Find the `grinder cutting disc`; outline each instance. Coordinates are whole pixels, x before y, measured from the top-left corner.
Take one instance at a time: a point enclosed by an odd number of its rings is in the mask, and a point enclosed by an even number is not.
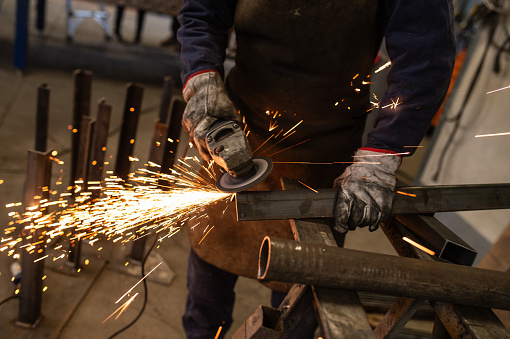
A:
[[[273,168],[273,164],[272,160],[266,157],[256,157],[252,159],[254,166],[254,171],[250,171],[247,175],[240,177],[234,177],[225,172],[219,176],[216,182],[216,187],[221,191],[229,193],[235,193],[243,191],[248,189],[256,185],[266,178],[269,174]]]

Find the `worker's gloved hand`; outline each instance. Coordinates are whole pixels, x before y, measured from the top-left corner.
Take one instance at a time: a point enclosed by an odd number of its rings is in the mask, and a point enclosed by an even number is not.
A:
[[[219,119],[234,121],[242,124],[240,116],[226,93],[225,87],[220,75],[216,72],[212,71],[208,71],[196,75],[189,78],[183,90],[183,96],[187,104],[186,108],[183,115],[182,124],[185,130],[197,148],[203,159],[207,161],[211,160],[205,139],[206,135],[213,123]]]
[[[353,230],[357,227],[369,226],[370,231],[375,231],[381,222],[390,216],[395,192],[396,179],[395,175],[401,163],[401,158],[396,154],[372,151],[359,149],[353,158],[355,163],[346,168],[343,174],[335,180],[334,187],[340,189],[334,213],[335,222],[334,229],[344,234],[349,230]]]

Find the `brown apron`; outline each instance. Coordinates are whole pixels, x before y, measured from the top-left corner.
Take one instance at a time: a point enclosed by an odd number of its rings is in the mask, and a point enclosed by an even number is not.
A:
[[[237,5],[235,21],[237,40],[236,62],[227,79],[227,89],[234,104],[246,118],[251,148],[255,155],[269,156],[275,163],[271,175],[253,190],[279,190],[281,176],[299,180],[312,188],[331,188],[335,178],[342,173],[346,164],[298,164],[294,162],[326,163],[352,161],[352,156],[360,145],[370,96],[368,85],[363,85],[361,81],[366,81],[381,41],[382,28],[377,25],[377,1],[362,0],[344,1],[290,1],[240,0]],[[264,236],[293,239],[288,221],[271,221],[237,222],[234,203],[224,212],[226,205],[210,206],[208,224],[213,230],[203,239],[207,221],[189,231],[191,244],[198,255],[205,261],[229,272],[256,279],[258,264],[258,253]],[[282,135],[302,120],[293,133],[285,139]],[[269,132],[269,125],[279,126]],[[271,139],[258,150],[267,138]],[[282,291],[282,286],[272,286]]]

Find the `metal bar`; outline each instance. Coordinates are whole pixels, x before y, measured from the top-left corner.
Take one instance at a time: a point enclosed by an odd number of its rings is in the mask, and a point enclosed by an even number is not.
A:
[[[477,266],[477,267],[482,268],[491,269],[500,271],[504,271],[510,274],[510,257],[508,254],[508,249],[510,245],[510,223],[499,237],[497,241],[493,244],[488,253],[485,255]],[[494,312],[502,322],[506,328],[510,330],[510,312],[508,311],[494,310]]]
[[[38,86],[37,100],[36,121],[36,133],[35,150],[42,152],[46,152],[47,142],[48,129],[49,107],[50,91],[47,84],[42,84]]]
[[[17,323],[22,326],[29,327],[36,326],[41,316],[42,294],[42,280],[44,268],[44,260],[34,261],[40,258],[44,257],[44,244],[39,244],[29,250],[29,247],[22,251],[21,258],[22,264],[20,298],[18,319]],[[49,198],[49,186],[51,178],[51,164],[50,155],[51,151],[44,153],[32,150],[28,150],[27,173],[24,197],[24,202],[26,207],[37,205],[39,200]],[[43,230],[34,228],[29,229],[31,230],[24,229],[22,236],[26,244],[30,243],[26,240],[28,235],[32,235],[31,242],[37,242],[44,239]]]
[[[283,335],[279,337],[283,339],[291,335],[295,327],[299,322],[307,310],[311,305],[313,301],[313,294],[310,286],[295,284],[290,290],[277,309],[281,312],[281,325],[279,325],[283,332]]]
[[[451,339],[451,337],[439,318],[438,319],[437,315],[434,321],[433,329],[431,335],[431,339]]]
[[[159,114],[159,120],[155,122],[154,132],[149,155],[149,161],[157,164],[162,165],[165,150],[168,136],[168,131],[169,125],[167,121],[168,119],[168,115],[172,98],[172,91],[174,84],[174,82],[171,76],[166,76],[164,79],[164,83]],[[174,132],[172,132],[172,137],[178,138],[178,133],[176,137]],[[177,107],[175,101],[172,110]],[[171,121],[174,126],[176,122],[175,119]],[[172,113],[171,116],[178,115],[178,113]]]
[[[161,173],[169,173],[175,161],[178,144],[178,140],[180,136],[182,116],[186,105],[183,101],[177,100],[173,102],[169,125],[168,126],[164,126],[156,124],[155,129],[155,134],[153,138],[153,142],[150,154],[154,156],[154,160],[158,160],[157,164],[161,163]],[[142,262],[144,251],[147,238],[145,237],[139,240],[134,242],[132,248],[129,259],[138,262]],[[166,139],[162,141],[165,146],[162,153],[161,150],[162,147],[158,146],[156,139],[160,138],[166,127]],[[168,183],[159,183],[163,186],[168,186]],[[161,110],[160,112],[160,119],[161,117]]]
[[[272,328],[278,322],[281,316],[281,312],[275,308],[259,305],[255,312],[236,330],[231,339],[273,339],[280,338],[281,332]]]
[[[112,109],[111,105],[106,104],[104,100],[101,100],[98,104],[98,110],[94,132],[94,136],[92,140],[88,173],[87,177],[89,181],[101,181],[103,177],[104,164],[108,133]],[[99,191],[94,190],[92,195],[94,199],[99,195]]]
[[[430,301],[436,313],[450,335],[454,338],[476,338],[480,339],[491,338],[510,338],[510,333],[504,326],[494,313],[489,309],[485,308],[469,307],[461,305],[456,305],[448,303],[436,301]]]
[[[399,298],[391,307],[374,330],[375,337],[378,339],[384,338],[386,339],[395,338],[405,325],[412,317],[421,305],[423,304],[424,300],[420,299],[403,298]]]
[[[344,290],[337,290],[314,286],[313,290],[314,304],[324,338],[328,339],[337,338],[373,338],[373,334],[360,300],[356,292]],[[305,220],[291,220],[290,223],[296,241],[303,241],[310,242],[332,246],[343,246],[344,237],[336,237],[330,227],[331,220],[327,219],[312,220],[309,219]],[[282,178],[282,185],[285,190],[291,189],[295,189],[300,186],[297,181],[286,178]]]
[[[76,171],[79,155],[79,150],[81,127],[81,122],[82,116],[86,116],[90,115],[90,103],[92,80],[92,71],[78,69],[73,72],[74,84],[73,110],[72,131],[72,141],[71,148],[72,146],[71,169],[71,181],[70,185],[73,186],[76,179]]]
[[[422,245],[435,252],[438,257],[453,263],[462,265],[471,266],[474,262],[478,252],[475,250],[454,233],[451,231],[438,220],[432,216],[426,215],[397,215],[396,218],[399,222],[410,230],[421,239]]]
[[[131,162],[129,158],[132,156],[135,141],[136,133],[141,107],[144,89],[141,85],[133,83],[128,83],[127,90],[121,133],[120,137],[115,171],[117,176],[121,178],[126,182],[127,181]],[[141,263],[144,256],[146,238],[143,238],[138,241],[133,242],[132,249],[129,258],[129,260],[135,263]]]
[[[276,338],[283,339],[288,337],[292,332],[304,313],[311,304],[313,300],[312,292],[310,287],[305,285],[294,285],[280,305],[278,309],[264,306],[260,306],[243,324],[232,336],[233,339],[254,339],[258,338],[265,339]]]
[[[77,170],[77,176],[83,180],[82,188],[87,189],[90,181],[100,181],[102,177],[102,172],[104,164],[104,155],[108,133],[109,122],[111,113],[111,106],[105,104],[104,101],[100,101],[98,109],[97,121],[89,116],[83,116],[81,125],[82,129],[80,144],[80,155]],[[76,239],[69,243],[67,264],[70,266],[73,272],[77,272],[80,267],[81,257],[81,248],[82,244],[80,239]],[[92,190],[91,201],[99,196],[99,190]]]
[[[355,291],[342,290],[313,286],[316,313],[317,313],[323,334],[325,339],[346,338],[375,338],[365,312]]]
[[[175,100],[173,103],[171,115],[168,129],[167,133],[167,137],[164,150],[161,172],[164,173],[170,173],[171,169],[174,165],[178,146],[179,145],[178,140],[179,140],[182,127],[182,116],[187,103],[181,100]]]
[[[161,165],[163,157],[164,148],[166,135],[168,130],[168,125],[160,122],[156,120],[154,128],[154,132],[149,152],[149,156],[148,161],[157,165]],[[131,252],[128,259],[136,263],[141,263],[143,259],[144,254],[147,240],[147,237],[142,237],[133,242]]]
[[[95,119],[87,115],[82,115],[81,126],[79,149],[79,156],[77,160],[76,175],[76,180],[83,180],[82,186],[82,190],[86,190],[88,185],[88,173],[91,145],[91,139],[93,132],[95,123]],[[73,271],[77,272],[80,267],[81,253],[81,239],[70,240],[68,251],[67,264],[72,267]]]
[[[495,316],[491,309],[485,308],[476,308],[477,315],[473,315],[466,307],[458,307],[455,305],[443,302],[438,302],[430,301],[438,317],[444,325],[451,336],[458,338],[485,338],[482,332],[480,336],[476,336],[479,331],[484,331],[480,326],[490,328],[490,331],[494,331],[502,335],[494,336],[494,337],[503,338],[509,338],[510,334]],[[382,228],[391,243],[399,255],[414,258],[420,258],[424,261],[433,261],[434,259],[423,251],[421,251],[402,240],[402,232],[408,230],[394,218],[390,218],[386,223],[382,224]],[[442,329],[438,326],[434,326],[433,338],[443,338]],[[490,307],[490,305],[484,305],[484,307]]]
[[[80,179],[84,181],[82,188],[86,188],[86,184],[88,179],[87,171],[88,171],[91,148],[91,140],[95,124],[95,119],[89,116],[82,116],[80,126],[81,124],[80,140],[78,150],[79,155],[77,160],[76,175],[75,180],[80,180]]]
[[[133,83],[129,83],[127,86],[127,90],[122,123],[115,168],[115,174],[120,178],[126,181],[130,170],[130,156],[132,156],[135,141],[136,133],[141,106],[144,88],[140,85]]]
[[[346,249],[317,244],[266,238],[261,246],[258,278],[263,281],[278,281],[305,284],[342,289],[363,291],[431,300],[437,300],[472,306],[510,309],[510,275],[503,272],[494,271],[438,262],[433,262]]]
[[[165,124],[167,123],[168,115],[172,98],[172,93],[174,85],[173,77],[169,76],[165,76],[164,79],[163,89],[162,94],[159,113],[159,122]]]
[[[165,147],[166,142],[166,138],[168,131],[168,124],[159,122],[161,121],[156,121],[154,127],[154,131],[152,141],[150,147],[148,160],[154,164],[161,165],[163,160],[163,155]]]
[[[496,209],[510,209],[510,184],[489,184],[485,185],[463,185],[416,187],[399,187],[393,203],[392,214],[418,214],[453,211],[483,210]],[[318,190],[318,193],[310,190],[276,191],[247,191],[236,194],[237,217],[239,221],[288,219],[317,218],[333,217],[334,209],[338,190]]]

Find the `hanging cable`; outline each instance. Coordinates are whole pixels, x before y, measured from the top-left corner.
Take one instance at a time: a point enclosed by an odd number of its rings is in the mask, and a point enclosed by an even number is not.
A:
[[[141,274],[143,281],[144,291],[144,299],[142,307],[137,316],[127,325],[118,331],[111,335],[108,339],[114,338],[114,337],[128,329],[130,327],[140,318],[144,311],[147,303],[148,295],[147,281],[143,277],[145,277],[145,271],[144,267],[147,260],[149,256],[155,245],[158,238],[157,235],[156,235],[148,251],[144,257],[141,264]]]
[[[487,43],[485,46],[481,59],[473,77],[459,111],[455,117],[449,119],[445,117],[445,121],[453,121],[454,123],[453,131],[449,135],[444,148],[440,154],[436,170],[432,178],[433,181],[437,181],[442,170],[446,155],[457,133],[463,115],[468,102],[474,89],[485,62],[486,57],[493,42],[494,34],[496,30],[498,21],[498,14],[494,12],[490,12],[482,15],[483,23],[489,26],[489,31]],[[479,8],[472,16],[479,17],[479,12],[485,13],[486,8]],[[474,21],[470,24],[473,25]]]
[[[0,306],[7,302],[8,301],[14,299],[20,298],[20,296],[18,295],[13,295],[11,296],[10,296],[1,301],[0,302]]]

